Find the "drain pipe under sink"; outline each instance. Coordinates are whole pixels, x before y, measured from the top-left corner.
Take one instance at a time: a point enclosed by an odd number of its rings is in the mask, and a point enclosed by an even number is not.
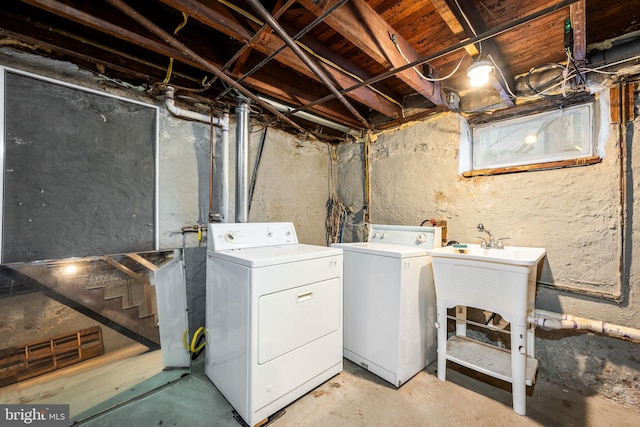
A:
[[[582,318],[566,314],[557,313],[539,309],[535,309],[534,313],[528,317],[528,322],[544,329],[578,329],[596,332],[615,337],[629,339],[635,341],[640,341],[640,329],[633,328],[611,324],[603,321]]]

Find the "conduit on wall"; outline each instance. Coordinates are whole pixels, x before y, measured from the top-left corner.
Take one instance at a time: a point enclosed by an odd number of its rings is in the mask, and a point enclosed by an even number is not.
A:
[[[229,115],[226,111],[221,118],[217,118],[207,115],[182,109],[175,106],[175,89],[172,87],[167,87],[165,91],[165,104],[168,110],[172,115],[205,123],[214,126],[220,127],[222,131],[222,145],[221,149],[222,165],[221,184],[222,188],[221,213],[221,222],[228,222],[229,212],[229,180],[228,157],[229,135]],[[212,170],[210,167],[209,185],[211,186],[213,181]],[[213,213],[209,212],[210,221]],[[210,206],[212,206],[212,200],[210,200]],[[211,190],[210,192],[210,198],[212,197]]]

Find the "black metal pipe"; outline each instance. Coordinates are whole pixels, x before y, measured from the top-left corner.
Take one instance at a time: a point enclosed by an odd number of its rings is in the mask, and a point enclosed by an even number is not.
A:
[[[312,29],[320,23],[324,21],[324,19],[349,0],[341,0],[332,7],[319,16],[312,22],[292,37],[292,41],[296,41],[300,39]],[[237,80],[239,84],[245,79],[249,77],[273,59],[278,54],[288,46],[285,44],[269,55],[257,64]],[[265,24],[252,38],[247,45],[243,46],[229,62],[233,61],[244,49],[248,48],[250,43],[257,35],[261,33],[262,29],[266,27]],[[226,88],[217,98],[221,98],[231,90]],[[277,19],[277,13],[273,16]]]
[[[323,83],[332,93],[332,98],[337,98],[351,113],[355,117],[362,123],[365,128],[371,129],[371,126],[349,102],[340,91],[338,91],[329,78],[307,55],[291,38],[280,25],[261,4],[258,0],[247,0],[248,2],[272,28],[279,36],[296,54]]]
[[[393,69],[371,78],[339,91],[339,94],[342,95],[365,86],[373,84],[406,70],[423,64],[463,48],[469,45],[481,42],[494,37],[507,31],[544,16],[557,10],[570,5],[580,0],[563,0],[551,6],[540,10],[531,14],[495,28],[441,50],[433,54],[427,55],[397,68]],[[286,115],[290,115],[296,112],[305,110],[315,105],[326,102],[336,97],[333,93],[317,100],[292,110]]]

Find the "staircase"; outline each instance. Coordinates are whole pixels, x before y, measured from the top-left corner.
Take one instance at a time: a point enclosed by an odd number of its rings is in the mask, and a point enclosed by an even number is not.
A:
[[[41,287],[49,296],[134,340],[154,349],[159,348],[160,343],[154,287],[150,285],[149,275],[165,262],[173,258],[173,251],[148,252],[112,255],[86,258],[24,263],[6,264],[3,268],[9,268],[11,272],[5,272],[4,276],[11,276],[14,282],[28,283],[31,288]]]

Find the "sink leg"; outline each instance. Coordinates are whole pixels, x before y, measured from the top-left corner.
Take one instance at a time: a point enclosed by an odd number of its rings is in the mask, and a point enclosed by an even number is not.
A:
[[[467,307],[459,305],[460,306],[456,306],[456,336],[466,336],[467,322],[466,324],[467,316]]]
[[[437,360],[438,358],[437,373],[438,379],[442,381],[446,381],[446,358],[447,336],[447,308],[445,307],[438,306],[436,311],[438,327],[437,332]]]
[[[526,327],[522,326],[518,326],[511,324],[511,352],[512,386],[512,390],[513,408],[516,413],[520,415],[525,415],[526,411],[526,376],[527,334]]]

